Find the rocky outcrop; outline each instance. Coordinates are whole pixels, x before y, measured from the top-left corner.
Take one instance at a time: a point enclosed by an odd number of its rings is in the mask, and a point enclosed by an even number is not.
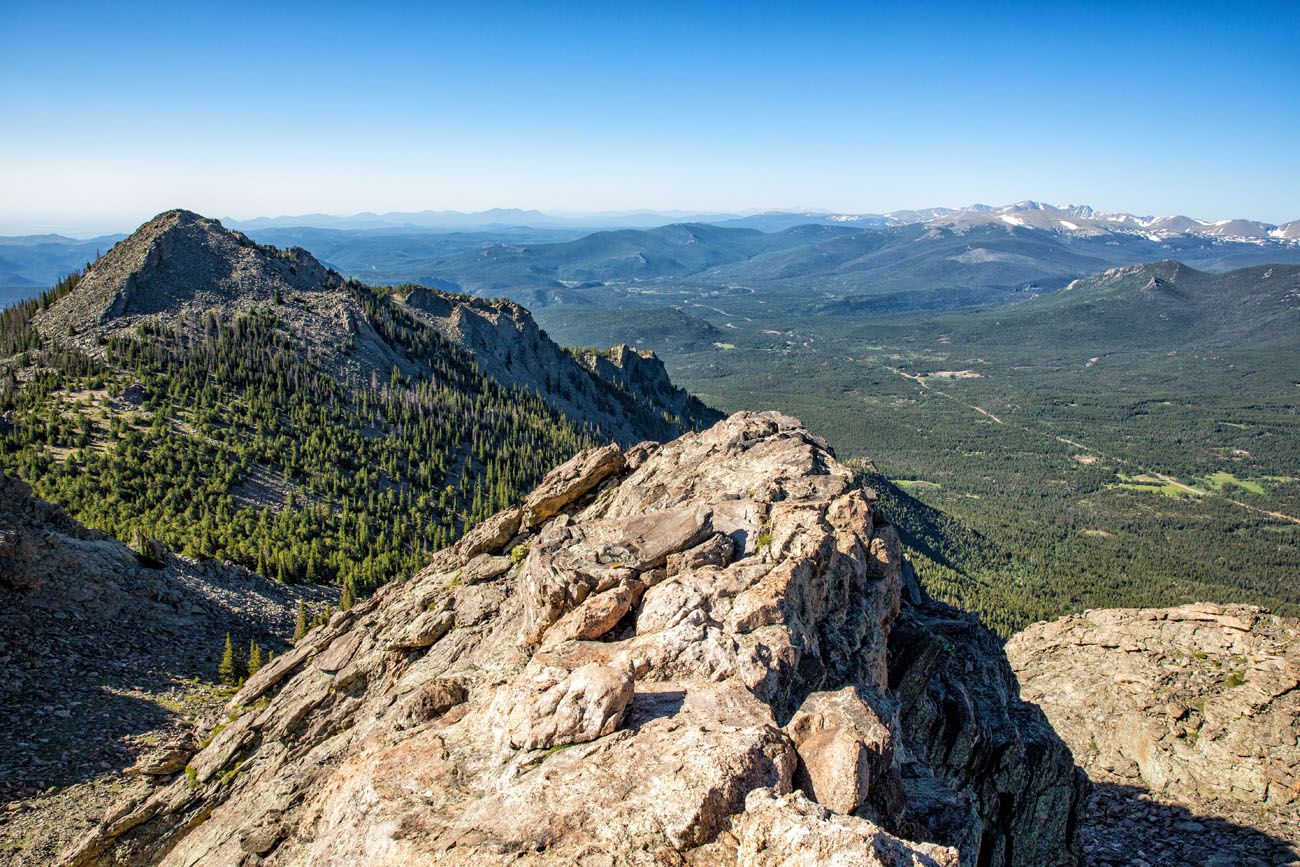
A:
[[[1076,863],[1082,794],[1070,754],[1035,709],[1018,701],[1011,672],[995,641],[973,621],[925,600],[873,495],[795,420],[773,413],[743,414],[665,445],[587,452],[552,472],[524,506],[489,518],[408,581],[392,584],[308,635],[248,681],[231,702],[231,722],[213,734],[174,783],[122,803],[62,859],[64,864],[500,864],[770,864],[1047,865]]]
[[[527,309],[507,299],[488,300],[416,286],[401,294],[401,303],[453,342],[472,352],[483,371],[499,382],[523,386],[539,393],[558,410],[571,417],[583,419],[598,427],[605,437],[628,445],[644,439],[668,439],[687,429],[696,429],[716,422],[722,416],[671,382],[664,365],[653,353],[641,353],[623,344],[603,353],[589,350],[570,352],[556,345],[538,326]]]
[[[1187,807],[1194,815],[1218,815],[1300,845],[1300,713],[1300,623],[1250,606],[1198,604],[1168,609],[1096,610],[1033,626],[1013,637],[1005,646],[1027,700],[1038,703],[1095,782],[1145,790],[1158,799]]]

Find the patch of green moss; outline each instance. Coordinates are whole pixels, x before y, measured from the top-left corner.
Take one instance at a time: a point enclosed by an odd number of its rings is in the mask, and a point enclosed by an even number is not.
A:
[[[239,777],[243,772],[243,768],[244,762],[241,760],[228,770],[223,772],[216,780],[216,785],[219,787],[229,784]]]
[[[228,723],[218,723],[205,738],[200,741],[199,748],[201,749],[205,748],[227,727]]]

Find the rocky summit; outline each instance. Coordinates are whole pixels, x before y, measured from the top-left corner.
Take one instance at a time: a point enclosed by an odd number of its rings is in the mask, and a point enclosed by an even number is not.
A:
[[[174,316],[182,312],[199,314],[213,308],[235,307],[246,309],[304,293],[328,293],[338,289],[343,281],[302,248],[281,250],[256,244],[241,233],[224,230],[219,222],[185,210],[172,210],[157,215],[89,266],[75,292],[64,296],[37,317],[36,325],[49,335],[75,340],[91,350],[101,337],[132,328],[159,315]],[[332,311],[343,317],[347,311],[330,296]]]
[[[741,414],[670,443],[590,449],[552,471],[522,504],[484,521],[412,578],[394,583],[319,627],[247,681],[231,701],[228,724],[196,735],[194,753],[149,792],[123,799],[94,830],[62,855],[63,864],[704,864],[1049,865],[1078,863],[1086,782],[1040,710],[1019,700],[1013,674],[996,641],[971,618],[925,598],[874,495],[797,421],[775,413]]]
[[[1167,609],[1099,609],[1030,627],[1005,645],[1026,699],[1040,705],[1097,786],[1094,861],[1128,864],[1144,850],[1152,864],[1288,864],[1300,860],[1300,633],[1300,622],[1252,606],[1199,604]]]

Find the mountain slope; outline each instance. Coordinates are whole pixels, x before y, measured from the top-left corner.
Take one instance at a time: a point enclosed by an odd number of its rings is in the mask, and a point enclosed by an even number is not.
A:
[[[6,673],[0,685],[0,802],[7,806],[0,827],[0,864],[45,864],[122,790],[147,790],[148,786],[123,772],[168,735],[188,730],[198,715],[218,709],[223,697],[211,687],[227,633],[241,650],[254,642],[265,652],[281,652],[292,631],[297,603],[322,604],[333,595],[325,588],[285,587],[238,568],[177,557],[151,544],[148,558],[70,518],[60,508],[32,496],[27,485],[0,472],[0,658]],[[138,768],[176,770],[146,762]]]
[[[1215,271],[1269,262],[1300,262],[1300,246],[1282,241],[1243,241],[1205,235],[1107,231],[1079,232],[1053,229],[1029,219],[986,219],[939,221],[865,230],[845,225],[800,225],[776,233],[702,225],[674,225],[652,230],[597,233],[565,244],[491,245],[422,263],[420,281],[480,293],[505,293],[539,307],[561,305],[603,309],[698,305],[736,315],[759,317],[778,296],[785,309],[804,313],[867,313],[944,309],[1006,302],[1031,291],[1052,291],[1079,277],[1113,267],[1172,258]]]
[[[695,427],[721,417],[684,391],[673,386],[660,360],[651,352],[640,353],[623,344],[605,352],[564,350],[545,336],[525,308],[506,300],[482,301],[422,287],[402,288],[396,294],[397,301],[453,342],[472,353],[480,369],[495,381],[523,387],[546,396],[547,401],[570,418],[596,424],[601,434],[628,444],[643,439],[672,439],[684,423]]]
[[[840,294],[865,291],[875,294],[902,291],[921,286],[934,288],[1009,287],[1042,282],[1049,286],[1066,279],[1067,275],[1095,271],[1110,261],[1102,250],[1077,249],[1048,234],[1004,227],[983,227],[966,231],[910,226],[874,232],[866,232],[829,240],[787,252],[769,253],[738,265],[713,269],[708,276],[716,280],[752,282],[794,290],[804,286]]]
[[[0,326],[0,405],[4,464],[88,523],[126,539],[137,529],[193,556],[216,556],[279,578],[343,583],[360,592],[407,570],[476,521],[512,501],[545,470],[587,444],[613,438],[625,442],[670,436],[718,417],[670,384],[657,360],[615,352],[618,363],[585,362],[554,347],[520,308],[510,308],[508,325],[483,346],[391,294],[339,277],[302,250],[268,249],[193,213],[174,211],[159,216],[45,299],[8,310]],[[442,293],[443,311],[460,323],[483,320],[491,306]],[[506,376],[504,358],[512,355],[536,368],[542,356],[555,364],[555,380]]]
[[[898,536],[824,444],[785,415],[744,413],[668,444],[591,450],[553,471],[522,505],[495,515],[415,575],[330,620],[249,681],[231,701],[232,720],[189,758],[187,770],[153,793],[124,801],[62,860],[64,864],[441,863],[773,865],[799,863],[1029,867],[1078,864],[1084,780],[1039,710],[1018,700],[1009,667],[995,640],[971,619],[924,599],[899,552]]]
[[[1164,261],[1114,269],[1072,282],[1061,292],[1002,312],[1000,319],[1016,321],[1016,328],[1032,328],[1059,342],[1083,342],[1106,348],[1167,346],[1175,348],[1247,345],[1259,347],[1276,340],[1293,345],[1300,322],[1300,265],[1259,266],[1220,273],[1207,273],[1173,260]]]
[[[802,226],[771,235],[754,229],[722,228],[706,224],[675,224],[648,230],[627,230],[595,233],[570,242],[521,246],[497,245],[448,257],[436,263],[434,275],[467,290],[478,292],[524,287],[561,287],[572,284],[688,277],[721,264],[744,260],[767,251],[799,246],[854,231],[832,227]]]

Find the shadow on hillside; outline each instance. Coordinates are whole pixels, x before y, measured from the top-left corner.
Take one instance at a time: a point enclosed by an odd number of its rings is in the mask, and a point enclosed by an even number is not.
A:
[[[227,633],[241,649],[254,639],[261,647],[280,647],[259,621],[239,619],[242,612],[199,589],[199,579],[180,580],[168,570],[105,568],[103,561],[86,559],[84,570],[72,570],[67,580],[55,575],[33,590],[21,592],[0,587],[0,661],[5,667],[0,693],[0,801],[28,798],[54,787],[61,788],[119,772],[177,727],[225,700],[210,686]],[[81,551],[64,541],[65,549],[52,546],[45,556],[70,558]],[[217,589],[233,597],[241,586],[221,587]],[[259,602],[240,595],[240,603],[251,607]]]
[[[165,728],[177,719],[167,709],[136,690],[141,678],[127,678],[114,685],[103,681],[81,688],[69,688],[66,682],[46,692],[35,692],[45,698],[10,703],[0,723],[0,802],[32,797],[52,787],[62,788],[109,773],[119,772],[132,765],[135,759],[126,745],[129,739]],[[41,691],[41,684],[33,684],[32,691]]]
[[[1149,793],[1142,788],[1106,783],[1094,783],[1088,818],[1083,829],[1084,865],[1133,865],[1144,862],[1152,867],[1237,867],[1241,865],[1264,865],[1287,864],[1300,859],[1300,845],[1224,818],[1197,814],[1187,807],[1141,799]]]
[[[941,510],[925,503],[879,473],[871,472],[865,475],[865,481],[879,496],[881,509],[896,528],[904,544],[934,562],[962,574],[988,562],[997,562],[1006,556],[981,534]]]

